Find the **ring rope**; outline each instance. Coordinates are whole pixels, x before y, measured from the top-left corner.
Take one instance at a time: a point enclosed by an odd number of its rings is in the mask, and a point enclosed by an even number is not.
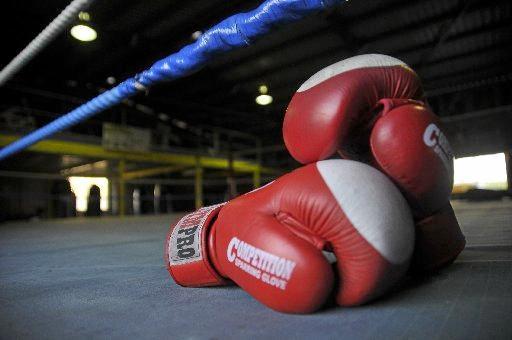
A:
[[[244,13],[236,14],[222,21],[208,30],[195,42],[182,48],[181,50],[162,59],[153,64],[150,68],[124,81],[117,86],[103,93],[59,118],[19,139],[0,150],[0,160],[20,151],[57,132],[61,131],[82,121],[119,103],[123,100],[148,89],[156,83],[178,79],[197,71],[217,56],[232,50],[249,45],[275,28],[281,25],[299,20],[309,15],[334,6],[345,0],[267,0],[254,10]]]

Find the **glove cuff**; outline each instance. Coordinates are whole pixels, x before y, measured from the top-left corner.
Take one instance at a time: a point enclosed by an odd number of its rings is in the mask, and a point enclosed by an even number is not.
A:
[[[412,272],[422,274],[439,269],[453,262],[465,247],[466,242],[455,215],[452,207],[449,203],[433,215],[416,222],[416,242],[411,269]]]
[[[165,260],[168,271],[178,285],[197,287],[219,285],[228,283],[215,269],[209,259],[208,248],[208,233],[210,228],[224,203],[220,204],[201,208],[194,212],[186,215],[179,220],[170,230],[166,238],[165,249]]]

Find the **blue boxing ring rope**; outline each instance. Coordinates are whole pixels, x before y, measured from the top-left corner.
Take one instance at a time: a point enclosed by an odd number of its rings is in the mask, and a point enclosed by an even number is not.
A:
[[[182,48],[181,50],[162,59],[153,64],[150,68],[124,81],[117,86],[101,94],[66,114],[10,144],[0,150],[0,161],[15,153],[19,152],[57,132],[61,131],[105,110],[138,93],[143,92],[159,82],[168,81],[184,77],[198,70],[218,55],[251,44],[260,37],[264,36],[274,28],[287,23],[299,20],[309,15],[334,6],[346,0],[267,0],[254,10],[244,13],[236,14],[222,21],[208,30],[195,42]]]

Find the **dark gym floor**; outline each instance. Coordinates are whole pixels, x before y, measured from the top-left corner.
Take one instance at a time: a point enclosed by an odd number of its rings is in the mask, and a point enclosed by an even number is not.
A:
[[[163,264],[163,241],[169,225],[177,216],[152,216],[121,218],[98,218],[10,223],[0,225],[0,338],[143,338],[204,339],[249,338],[314,339],[319,338],[376,339],[512,339],[512,201],[478,203],[454,202],[454,206],[468,241],[468,246],[455,264],[423,282],[410,282],[390,296],[362,307],[350,308],[332,308],[310,315],[288,315],[275,312],[258,303],[240,289],[232,287],[193,289],[179,287],[171,281]]]

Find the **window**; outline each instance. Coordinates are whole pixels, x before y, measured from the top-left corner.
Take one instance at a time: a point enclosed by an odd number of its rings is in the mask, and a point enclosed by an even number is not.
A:
[[[100,207],[102,211],[108,211],[109,205],[109,182],[107,178],[103,177],[78,177],[74,176],[68,178],[72,190],[76,197],[76,211],[83,212],[87,211],[87,203],[90,189],[94,184],[100,188]]]
[[[498,153],[496,154],[482,155],[478,156],[455,159],[454,168],[454,191],[462,192],[472,188],[500,190],[507,190],[507,180],[505,156],[504,153]]]

